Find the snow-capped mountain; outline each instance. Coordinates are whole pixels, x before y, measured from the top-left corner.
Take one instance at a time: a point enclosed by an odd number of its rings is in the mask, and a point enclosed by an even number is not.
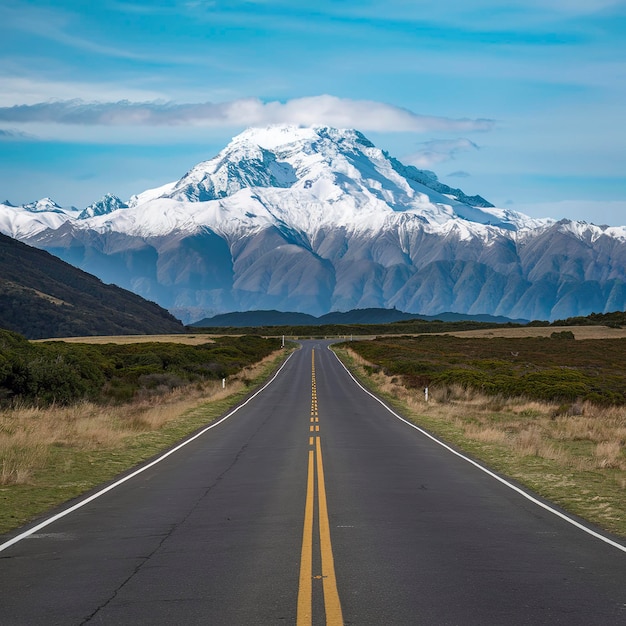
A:
[[[47,229],[55,229],[63,225],[66,221],[75,219],[80,213],[73,207],[66,209],[62,208],[49,198],[45,198],[41,200],[16,207],[8,203],[0,204],[0,232],[16,239],[25,239]]]
[[[318,127],[275,126],[244,131],[213,159],[198,164],[179,180],[133,196],[127,203],[109,195],[82,211],[62,208],[48,200],[20,207],[0,204],[0,231],[51,252],[77,266],[161,304],[187,321],[230,310],[273,309],[297,311],[320,315],[333,310],[372,307],[394,307],[408,312],[432,314],[448,311],[473,314],[484,313],[530,319],[553,319],[626,308],[626,228],[601,227],[579,222],[532,219],[520,213],[496,208],[480,196],[471,196],[442,184],[433,173],[404,165],[376,147],[358,131]]]
[[[98,201],[93,203],[87,207],[79,214],[78,219],[86,219],[88,218],[111,213],[116,210],[128,208],[128,204],[124,203],[121,199],[111,194],[106,194],[103,198]]]

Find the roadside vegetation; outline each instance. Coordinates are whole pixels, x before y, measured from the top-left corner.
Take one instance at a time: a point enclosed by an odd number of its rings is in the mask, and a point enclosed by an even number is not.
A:
[[[494,328],[507,327],[515,328],[521,326],[517,324],[500,324],[467,320],[455,322],[449,322],[438,320],[422,320],[418,319],[390,323],[376,324],[339,324],[305,325],[266,326],[248,327],[192,327],[193,332],[211,334],[225,334],[229,335],[240,334],[256,334],[264,336],[313,337],[333,337],[370,336],[396,334],[440,333],[449,331],[486,330]]]
[[[609,341],[576,340],[574,333],[568,330],[560,330],[547,337],[493,337],[484,339],[445,335],[425,335],[414,337],[381,338],[365,342],[353,342],[352,347],[360,356],[382,368],[387,374],[401,376],[408,387],[419,388],[430,386],[440,387],[456,385],[492,396],[507,397],[523,397],[534,400],[563,403],[565,412],[572,403],[586,401],[604,406],[626,404],[626,337]]]
[[[54,506],[77,496],[162,451],[195,430],[213,421],[268,376],[285,355],[278,341],[255,337],[215,339],[211,342],[195,346],[167,343],[85,345],[61,343],[32,344],[13,334],[0,331],[0,389],[3,399],[0,409],[0,534],[16,527]]]
[[[488,334],[489,330],[499,334],[503,331],[516,331],[522,334],[537,334],[538,329],[543,329],[546,335],[563,327],[600,327],[614,329],[626,328],[626,312],[614,312],[603,314],[592,314],[586,317],[576,317],[552,322],[544,321],[533,321],[528,324],[487,322],[470,320],[448,321],[436,319],[416,319],[387,323],[336,324],[264,326],[248,327],[190,327],[189,330],[195,333],[223,335],[255,334],[264,336],[313,337],[334,337],[400,335],[408,335],[438,333],[465,333],[469,331]]]
[[[68,343],[61,341],[32,343],[15,333],[0,330],[0,406],[34,406],[41,408],[53,405],[68,405],[81,401],[87,401],[102,405],[123,403],[163,394],[190,384],[223,379],[265,357],[280,346],[278,341],[257,336],[237,337],[217,337],[197,345],[169,342],[120,343]]]
[[[626,363],[626,340],[577,340],[561,332],[553,337],[480,339],[444,336],[401,337],[346,343],[335,348],[339,355],[365,383],[418,425],[568,510],[612,532],[626,536]]]
[[[545,324],[462,329],[455,323],[442,326],[449,334],[382,336],[372,341],[351,341],[335,349],[365,383],[419,425],[568,510],[626,537],[626,337],[619,318],[604,326],[552,326]],[[85,338],[62,342],[29,342],[17,334],[0,330],[0,533],[16,527],[53,506],[78,495],[150,457],[222,414],[268,375],[284,356],[279,340],[257,336],[213,337],[200,333],[155,338]],[[335,334],[344,337],[350,334],[341,326]],[[311,335],[323,336],[318,326]]]

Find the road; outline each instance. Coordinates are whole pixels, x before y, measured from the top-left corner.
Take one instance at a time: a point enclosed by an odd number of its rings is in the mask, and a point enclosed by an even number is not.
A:
[[[548,624],[626,624],[626,551],[584,531],[537,504],[396,417],[353,381],[323,341],[306,341],[267,387],[225,420],[165,458],[70,513],[16,541],[18,534],[0,539],[0,625],[21,624],[159,624],[261,625],[290,624],[425,625]]]

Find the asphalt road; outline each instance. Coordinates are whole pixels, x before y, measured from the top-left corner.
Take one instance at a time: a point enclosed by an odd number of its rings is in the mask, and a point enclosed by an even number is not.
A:
[[[626,552],[587,533],[536,504],[398,419],[354,382],[322,341],[309,341],[291,357],[274,381],[233,415],[166,458],[80,508],[7,547],[8,536],[0,541],[0,625],[27,624],[208,624],[212,625],[337,624],[379,625],[626,624]]]

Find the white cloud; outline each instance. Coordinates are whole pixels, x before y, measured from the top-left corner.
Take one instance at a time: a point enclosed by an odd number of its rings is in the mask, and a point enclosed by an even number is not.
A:
[[[165,126],[238,127],[284,123],[300,125],[327,125],[341,127],[356,127],[363,130],[396,132],[405,131],[421,132],[434,131],[487,131],[492,129],[494,121],[485,119],[457,119],[420,115],[406,109],[380,102],[339,98],[330,94],[282,101],[264,102],[257,98],[246,98],[220,103],[134,102],[126,100],[115,102],[85,102],[81,100],[66,100],[0,107],[0,121],[16,124],[39,124],[93,126]],[[458,140],[456,147],[449,147],[448,151],[458,151],[473,143],[468,140]]]
[[[0,129],[0,141],[30,140],[36,139],[36,137],[32,135],[18,130],[10,129]]]
[[[420,149],[416,152],[403,157],[403,161],[421,168],[428,168],[440,163],[446,162],[454,159],[459,152],[465,152],[479,149],[479,146],[470,140],[463,138],[449,140],[434,140],[423,142],[419,144]]]

